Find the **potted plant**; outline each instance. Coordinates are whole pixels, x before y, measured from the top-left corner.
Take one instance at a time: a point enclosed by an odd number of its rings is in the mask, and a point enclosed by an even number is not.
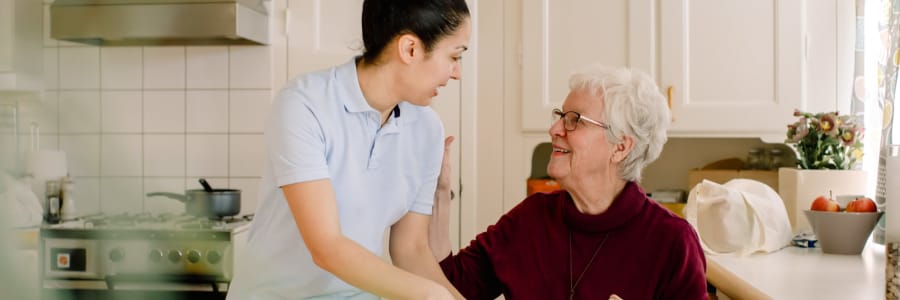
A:
[[[797,155],[797,161],[799,169],[827,169],[846,170],[854,168],[856,163],[862,156],[862,147],[861,136],[863,131],[849,115],[840,115],[836,112],[819,113],[815,114],[794,110],[794,116],[799,117],[798,122],[788,125],[787,136],[785,143],[792,145]]]

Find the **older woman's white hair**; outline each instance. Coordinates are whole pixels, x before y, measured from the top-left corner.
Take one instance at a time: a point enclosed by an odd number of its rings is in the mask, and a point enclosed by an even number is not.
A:
[[[611,128],[606,132],[611,142],[620,143],[623,136],[633,137],[633,149],[620,164],[619,176],[626,181],[640,181],[643,168],[658,158],[667,140],[667,131],[671,119],[665,98],[660,92],[654,80],[644,72],[625,68],[617,68],[594,64],[578,71],[569,78],[569,90],[584,90],[603,99],[603,118]]]

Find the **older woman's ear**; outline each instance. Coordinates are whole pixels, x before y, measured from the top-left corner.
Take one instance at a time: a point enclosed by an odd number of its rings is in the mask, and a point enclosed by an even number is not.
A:
[[[621,142],[614,145],[614,152],[612,156],[613,162],[618,163],[624,161],[628,154],[633,150],[634,146],[634,139],[630,136],[624,136],[620,138]]]

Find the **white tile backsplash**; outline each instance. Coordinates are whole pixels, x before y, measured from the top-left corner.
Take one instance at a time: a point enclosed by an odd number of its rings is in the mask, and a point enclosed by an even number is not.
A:
[[[142,103],[143,93],[140,91],[105,91],[101,93],[101,127],[103,133],[141,133],[143,124]]]
[[[44,0],[43,67],[46,90],[41,101],[31,101],[21,107],[19,147],[23,152],[30,146],[29,123],[36,121],[40,127],[40,148],[61,149],[67,153],[70,173],[75,177],[79,212],[100,212],[148,211],[182,213],[185,205],[177,201],[159,197],[145,197],[144,192],[160,190],[181,193],[190,188],[200,188],[196,181],[199,176],[208,177],[215,187],[234,187],[242,189],[243,213],[252,212],[256,204],[256,191],[263,160],[262,133],[271,102],[271,48],[266,46],[220,46],[100,47],[51,39],[49,29],[49,0]]]
[[[271,75],[270,48],[263,46],[230,46],[230,57],[229,55],[230,74],[229,78],[230,88],[267,89],[271,89]]]
[[[144,131],[151,133],[185,133],[185,92],[181,91],[144,91],[143,114]]]
[[[28,135],[19,135],[19,150],[22,155],[34,149],[43,150],[56,150],[60,149],[59,144],[59,135],[55,133],[51,134],[45,134],[41,133],[38,138],[37,148],[32,148],[31,144],[32,142],[32,137]]]
[[[99,176],[100,156],[100,134],[80,134],[78,135],[63,135],[59,136],[59,149],[63,150],[66,154],[69,168],[69,173],[74,176]]]
[[[241,210],[240,214],[250,214],[256,212],[256,207],[258,204],[258,195],[260,179],[258,178],[232,178],[230,181],[229,188],[234,189],[239,189],[241,192]]]
[[[138,177],[101,177],[100,182],[100,197],[102,202],[101,211],[108,214],[127,213],[139,213],[143,212],[144,195],[143,190],[143,179]]]
[[[237,133],[260,133],[264,131],[265,123],[270,110],[270,94],[269,90],[237,90],[231,91],[230,98],[230,131]]]
[[[103,89],[140,89],[142,86],[142,58],[142,49],[133,47],[106,47],[101,49],[101,84]]]
[[[187,135],[186,154],[186,164],[187,176],[199,176],[222,177],[228,176],[228,143],[229,135],[213,135],[191,134]]]
[[[76,214],[81,215],[85,215],[97,213],[101,211],[100,186],[100,181],[99,177],[71,177],[74,181],[74,189]]]
[[[229,164],[230,166],[229,175],[233,177],[261,176],[264,164],[265,156],[266,155],[264,138],[263,134],[249,134],[247,135],[232,135],[230,138]]]
[[[100,133],[101,112],[100,105],[100,92],[96,91],[63,91],[59,92],[59,126],[60,133]]]
[[[199,178],[204,178],[210,186],[214,189],[226,189],[230,188],[228,178],[222,177],[217,177],[205,176],[199,177],[193,176],[195,177],[187,177],[185,183],[187,190],[196,189],[200,189],[204,188],[199,184]]]
[[[142,136],[138,134],[105,134],[101,136],[101,176],[143,176],[142,163]]]
[[[227,90],[189,90],[186,95],[186,105],[187,109],[186,118],[186,129],[188,133],[228,133],[228,100],[229,94]]]
[[[228,46],[202,46],[200,47],[186,47],[187,66],[186,73],[186,84],[188,89],[224,89],[228,88]]]
[[[177,47],[147,47],[143,48],[144,59],[143,63],[144,77],[144,89],[181,89],[185,88],[185,47],[179,46]]]
[[[39,133],[49,134],[58,132],[58,109],[59,105],[57,92],[53,91],[51,92],[45,92],[41,101],[27,101],[19,103],[19,133],[26,137],[31,133],[31,129],[32,124],[36,125]]]
[[[54,47],[55,48],[43,48],[43,70],[44,74],[43,78],[46,89],[50,90],[54,90],[58,89],[59,63],[59,49]]]
[[[59,49],[59,89],[100,89],[100,57],[99,48],[93,47],[63,47]]]
[[[144,172],[144,176],[185,176],[185,135],[171,134],[164,135],[152,134],[146,134],[144,137],[143,148]]]

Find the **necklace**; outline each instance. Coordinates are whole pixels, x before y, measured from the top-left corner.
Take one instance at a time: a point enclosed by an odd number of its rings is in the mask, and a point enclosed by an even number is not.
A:
[[[609,235],[608,231],[605,235],[603,239],[596,248],[591,258],[580,274],[577,279],[573,281],[573,274],[572,235],[570,230],[568,234],[569,242],[569,256],[570,294],[569,300],[574,299],[575,289],[582,279],[586,272],[591,266],[599,251],[602,247],[606,241]]]

